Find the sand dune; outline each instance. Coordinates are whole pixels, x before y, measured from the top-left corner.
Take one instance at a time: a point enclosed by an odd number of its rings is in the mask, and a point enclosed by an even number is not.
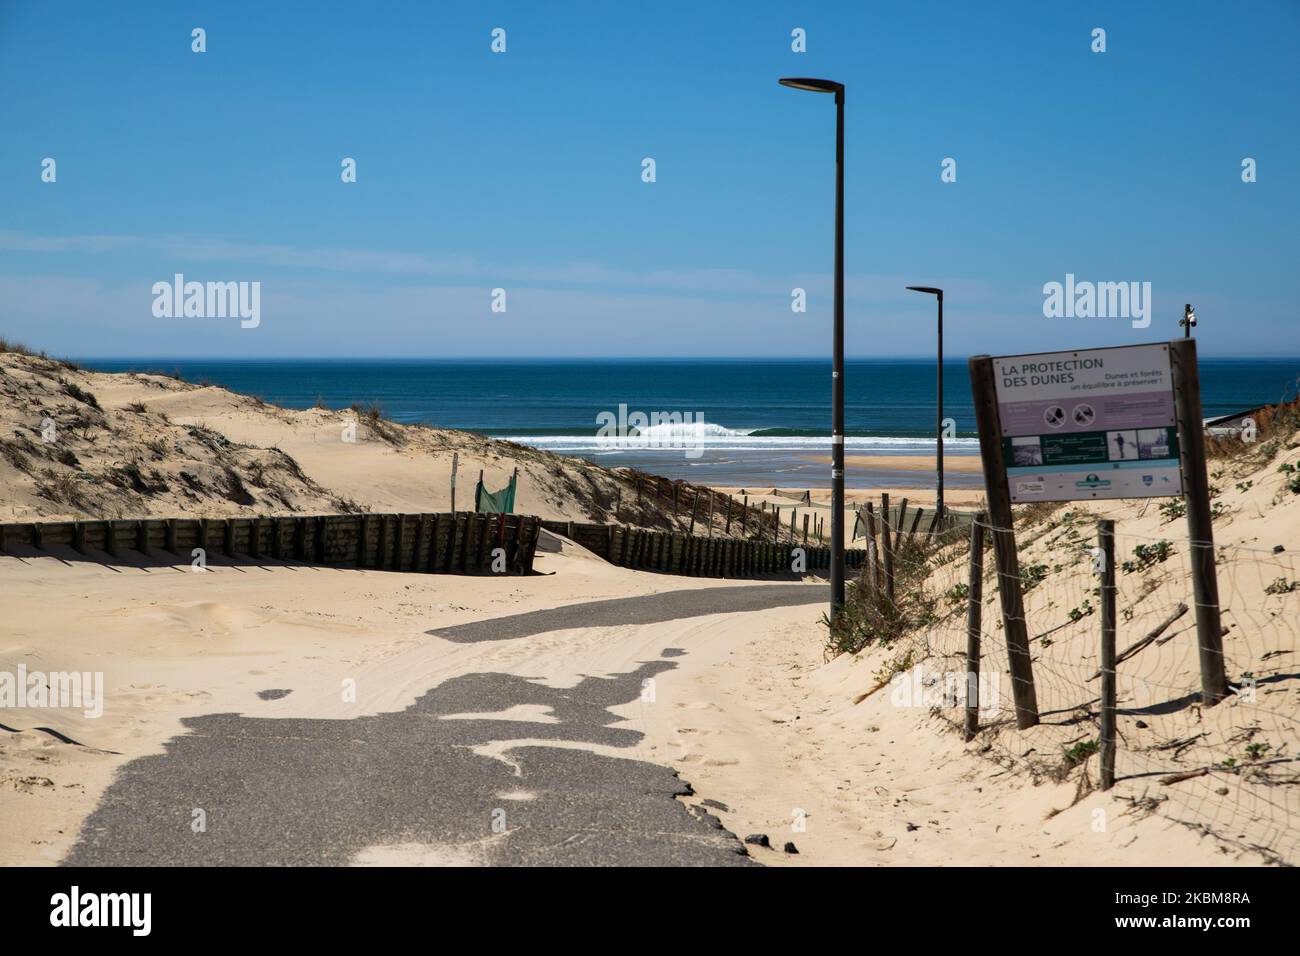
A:
[[[0,500],[2,520],[157,516],[322,513],[358,511],[425,512],[450,510],[452,457],[459,455],[456,507],[473,511],[474,487],[481,469],[489,488],[502,488],[518,468],[517,511],[549,519],[606,522],[617,521],[661,530],[673,526],[664,502],[637,493],[636,474],[461,431],[396,424],[367,408],[289,410],[213,386],[194,385],[161,375],[90,372],[37,356],[0,351]]]
[[[1195,646],[1185,628],[1121,668],[1121,782],[1109,794],[1094,790],[1096,758],[1063,768],[1065,749],[1095,737],[1096,600],[1087,551],[1098,514],[1117,519],[1122,560],[1135,560],[1137,545],[1169,540],[1172,553],[1120,577],[1121,647],[1189,598],[1184,525],[1153,502],[1023,509],[1022,567],[1041,569],[1026,597],[1043,709],[1056,715],[1029,732],[998,725],[968,745],[952,729],[954,706],[899,706],[887,690],[855,702],[895,671],[945,669],[964,649],[964,604],[947,596],[967,570],[960,542],[935,558],[925,586],[936,604],[937,622],[887,644],[826,660],[820,603],[698,615],[648,623],[576,626],[504,640],[453,641],[430,631],[609,598],[689,592],[721,583],[615,568],[568,541],[538,553],[539,575],[508,580],[217,560],[206,570],[87,563],[58,552],[0,555],[0,583],[6,627],[0,638],[0,668],[104,673],[103,716],[66,708],[5,708],[0,719],[0,863],[56,863],[64,857],[116,772],[135,757],[163,753],[187,717],[218,714],[335,720],[402,711],[431,689],[468,674],[507,675],[565,689],[593,676],[624,675],[672,650],[651,698],[616,706],[609,722],[638,735],[628,746],[599,745],[602,753],[676,768],[732,832],[762,832],[800,852],[754,851],[767,864],[1250,864],[1296,860],[1297,655],[1300,651],[1300,495],[1291,490],[1299,454],[1289,438],[1212,461],[1230,679],[1256,679],[1259,698],[1204,710],[1189,699],[1197,687]],[[464,468],[483,463],[498,480],[517,463],[526,479],[525,500],[553,495],[549,516],[591,518],[621,479],[612,472],[458,433],[375,425],[376,434],[354,445],[336,437],[353,412],[279,410],[230,393],[146,376],[96,376],[4,357],[5,503],[13,516],[83,513],[41,491],[45,470],[84,471],[81,506],[172,510],[322,507],[351,499],[361,508],[442,508],[437,470],[458,447]],[[449,717],[538,726],[539,734],[484,744],[487,759],[511,761],[513,748],[544,745],[553,714],[532,705]],[[371,847],[353,862],[482,863],[491,848]],[[32,437],[45,413],[73,432],[77,464],[58,463]],[[984,632],[987,673],[1005,669],[993,584],[988,582]],[[134,462],[146,486],[159,473],[168,490],[149,493],[107,477]],[[1159,783],[1170,765],[1208,770],[1187,785]],[[255,504],[231,501],[225,469],[235,470]],[[153,436],[168,446],[156,461],[135,451]],[[66,386],[95,393],[98,411]]]

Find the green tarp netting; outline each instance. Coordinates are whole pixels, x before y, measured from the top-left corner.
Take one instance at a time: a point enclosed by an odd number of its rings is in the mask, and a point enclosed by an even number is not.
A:
[[[512,514],[514,509],[517,478],[517,473],[512,476],[508,485],[499,491],[492,492],[487,489],[480,478],[476,486],[476,511],[482,513],[491,513]]]

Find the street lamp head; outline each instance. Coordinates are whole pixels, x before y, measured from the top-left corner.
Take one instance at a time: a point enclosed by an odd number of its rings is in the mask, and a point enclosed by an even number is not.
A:
[[[1193,327],[1197,324],[1194,309],[1191,304],[1186,304],[1183,322],[1181,324]]]
[[[834,93],[838,97],[843,95],[844,85],[836,81],[824,79],[791,77],[779,79],[780,85],[795,89],[824,93]]]
[[[936,295],[942,298],[943,294],[943,290],[939,288],[918,286],[910,286],[906,289],[913,291]]]

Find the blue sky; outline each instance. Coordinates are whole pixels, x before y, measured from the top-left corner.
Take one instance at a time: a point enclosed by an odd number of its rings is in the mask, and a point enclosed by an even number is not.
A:
[[[822,356],[829,350],[834,101],[778,87],[779,75],[829,76],[847,84],[846,239],[848,354],[855,356],[931,354],[933,304],[902,286],[944,285],[950,355],[1124,344],[1176,336],[1184,301],[1196,304],[1203,355],[1300,355],[1293,283],[1299,254],[1299,3],[1138,3],[429,3],[351,4],[3,2],[0,20],[0,334],[58,354],[82,356]],[[253,330],[227,319],[154,318],[150,287],[179,271],[192,281],[261,281],[261,325]],[[1126,319],[1044,318],[1042,285],[1070,273],[1085,281],[1151,281],[1155,322],[1138,330]],[[808,289],[808,314],[791,313],[791,288]],[[357,159],[358,183],[340,182],[341,158]],[[507,289],[507,313],[489,312],[493,287]],[[507,53],[490,52],[492,28],[506,29]],[[1242,158],[1257,160],[1258,182],[1241,182]],[[207,53],[191,52],[192,28],[207,30]],[[807,53],[791,52],[793,28],[807,30]],[[655,158],[657,182],[641,182],[642,158]],[[940,182],[944,158],[957,160],[957,182]],[[57,182],[41,182],[43,158],[57,160]],[[1093,28],[1106,29],[1106,53],[1091,52]]]

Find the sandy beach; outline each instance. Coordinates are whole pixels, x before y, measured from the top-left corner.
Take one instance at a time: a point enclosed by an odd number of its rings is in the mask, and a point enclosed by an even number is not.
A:
[[[663,764],[676,770],[694,789],[691,806],[710,799],[729,809],[710,808],[736,834],[767,833],[778,846],[792,841],[799,855],[756,850],[758,861],[771,865],[1002,863],[1148,864],[1249,862],[1157,816],[1126,819],[1100,838],[1087,828],[1094,807],[1114,807],[1118,794],[1074,802],[1074,782],[1048,785],[1006,774],[921,712],[890,707],[882,695],[871,707],[852,704],[872,683],[881,661],[873,654],[824,663],[816,623],[821,606],[698,617],[643,626],[582,627],[509,642],[459,644],[428,637],[429,629],[589,600],[708,588],[719,583],[626,571],[572,550],[539,558],[544,576],[501,586],[492,580],[287,566],[145,569],[64,562],[52,556],[0,558],[12,622],[0,662],[52,669],[102,670],[106,676],[104,714],[95,720],[69,712],[10,711],[0,741],[0,864],[57,864],[116,774],[132,760],[164,753],[189,716],[235,712],[248,718],[342,720],[402,710],[430,689],[462,675],[485,672],[519,675],[547,687],[574,687],[583,675],[616,676],[673,647],[673,668],[656,676],[654,698],[614,707],[609,717],[638,738],[628,747],[596,747],[605,756]],[[366,848],[352,862],[492,862],[487,839],[478,845]],[[503,722],[501,741],[483,747],[503,759],[530,740],[517,726],[536,722],[540,732],[557,719],[547,708],[524,707],[491,716]],[[342,680],[356,681],[355,703],[339,695]]]
[[[934,456],[905,454],[859,455],[847,454],[845,458],[846,469],[863,468],[924,473],[930,475],[932,479],[936,469]],[[945,478],[949,475],[981,475],[981,459],[976,455],[960,455],[949,453],[944,458]],[[830,455],[820,455],[809,458],[829,467],[831,460]]]
[[[827,657],[823,583],[812,577],[768,582],[679,577],[616,568],[562,538],[558,550],[539,552],[537,576],[505,579],[372,571],[281,562],[214,559],[206,570],[20,549],[0,557],[6,630],[0,641],[0,671],[103,673],[102,716],[65,708],[9,707],[0,724],[0,864],[55,864],[65,859],[113,859],[125,800],[114,788],[147,786],[135,768],[156,759],[161,782],[172,754],[212,739],[211,721],[326,728],[417,713],[464,683],[495,674],[516,695],[420,723],[434,742],[460,725],[482,728],[471,747],[483,764],[519,782],[493,797],[563,803],[561,771],[538,770],[536,754],[594,761],[589,768],[654,767],[691,785],[676,798],[685,828],[715,817],[729,834],[767,833],[775,849],[750,847],[754,859],[770,865],[913,864],[1243,865],[1294,860],[1295,789],[1278,785],[1263,804],[1254,778],[1231,769],[1186,785],[1182,802],[1137,769],[1107,794],[1095,789],[1093,764],[1061,770],[1059,754],[1088,733],[1054,720],[1024,735],[999,726],[967,745],[953,730],[954,708],[901,705],[880,681],[913,660],[938,665],[965,645],[964,618],[944,597],[965,574],[960,549],[938,555],[927,583],[942,611],[934,627],[896,645]],[[336,439],[345,413],[278,409],[218,389],[62,370],[52,373],[94,392],[100,421],[56,383],[61,416],[85,415],[75,468],[110,468],[137,461],[143,481],[168,485],[151,497],[131,485],[104,492],[118,507],[227,513],[258,506],[223,498],[220,482],[172,478],[204,467],[241,468],[255,503],[273,491],[284,507],[445,508],[431,479],[454,449],[499,480],[517,465],[545,515],[586,519],[600,513],[593,496],[568,497],[583,476],[617,487],[618,473],[463,434],[376,424],[396,437],[349,444]],[[1285,450],[1217,466],[1231,667],[1259,678],[1267,709],[1131,711],[1120,726],[1126,741],[1198,739],[1187,766],[1233,766],[1255,754],[1289,755],[1298,699],[1285,687],[1295,650],[1295,594],[1274,584],[1300,578],[1289,549],[1300,530],[1300,501],[1277,468],[1294,454]],[[1047,581],[1027,595],[1036,632],[1052,633],[1039,654],[1044,700],[1089,720],[1086,668],[1095,660],[1094,616],[1065,614],[1086,604],[1091,581],[1084,558],[1095,514],[1117,518],[1126,556],[1140,543],[1179,535],[1154,507],[1131,503],[1057,510],[1025,533],[1024,566],[1042,565]],[[337,847],[302,849],[334,862],[485,863],[510,861],[508,846],[467,820],[456,837],[408,839],[380,826]],[[1164,566],[1122,581],[1126,636],[1140,633],[1186,595],[1181,547]],[[78,499],[52,501],[28,450],[2,466],[9,513],[27,519],[68,513]],[[1143,658],[1145,687],[1123,683],[1125,697],[1195,686],[1194,653],[1185,638]],[[6,378],[55,383],[28,361],[5,356]],[[247,861],[276,862],[274,852],[217,829]],[[10,402],[10,428],[34,428],[39,410]],[[890,496],[932,508],[926,490],[899,487]],[[683,835],[680,852],[732,852]],[[225,457],[221,466],[201,461],[194,434]],[[155,456],[147,450],[149,430],[177,436]],[[998,669],[997,620],[989,613],[990,668]],[[977,492],[955,491],[947,499],[953,507],[977,505]],[[791,507],[791,499],[749,492],[752,501]],[[873,489],[850,492],[851,506],[880,498]],[[545,622],[522,632],[504,624],[521,618]],[[456,638],[466,627],[483,629],[484,638]],[[599,690],[632,681],[622,697]],[[113,441],[90,441],[97,428],[111,431]],[[586,717],[576,725],[565,693]],[[254,803],[239,814],[272,811]]]

